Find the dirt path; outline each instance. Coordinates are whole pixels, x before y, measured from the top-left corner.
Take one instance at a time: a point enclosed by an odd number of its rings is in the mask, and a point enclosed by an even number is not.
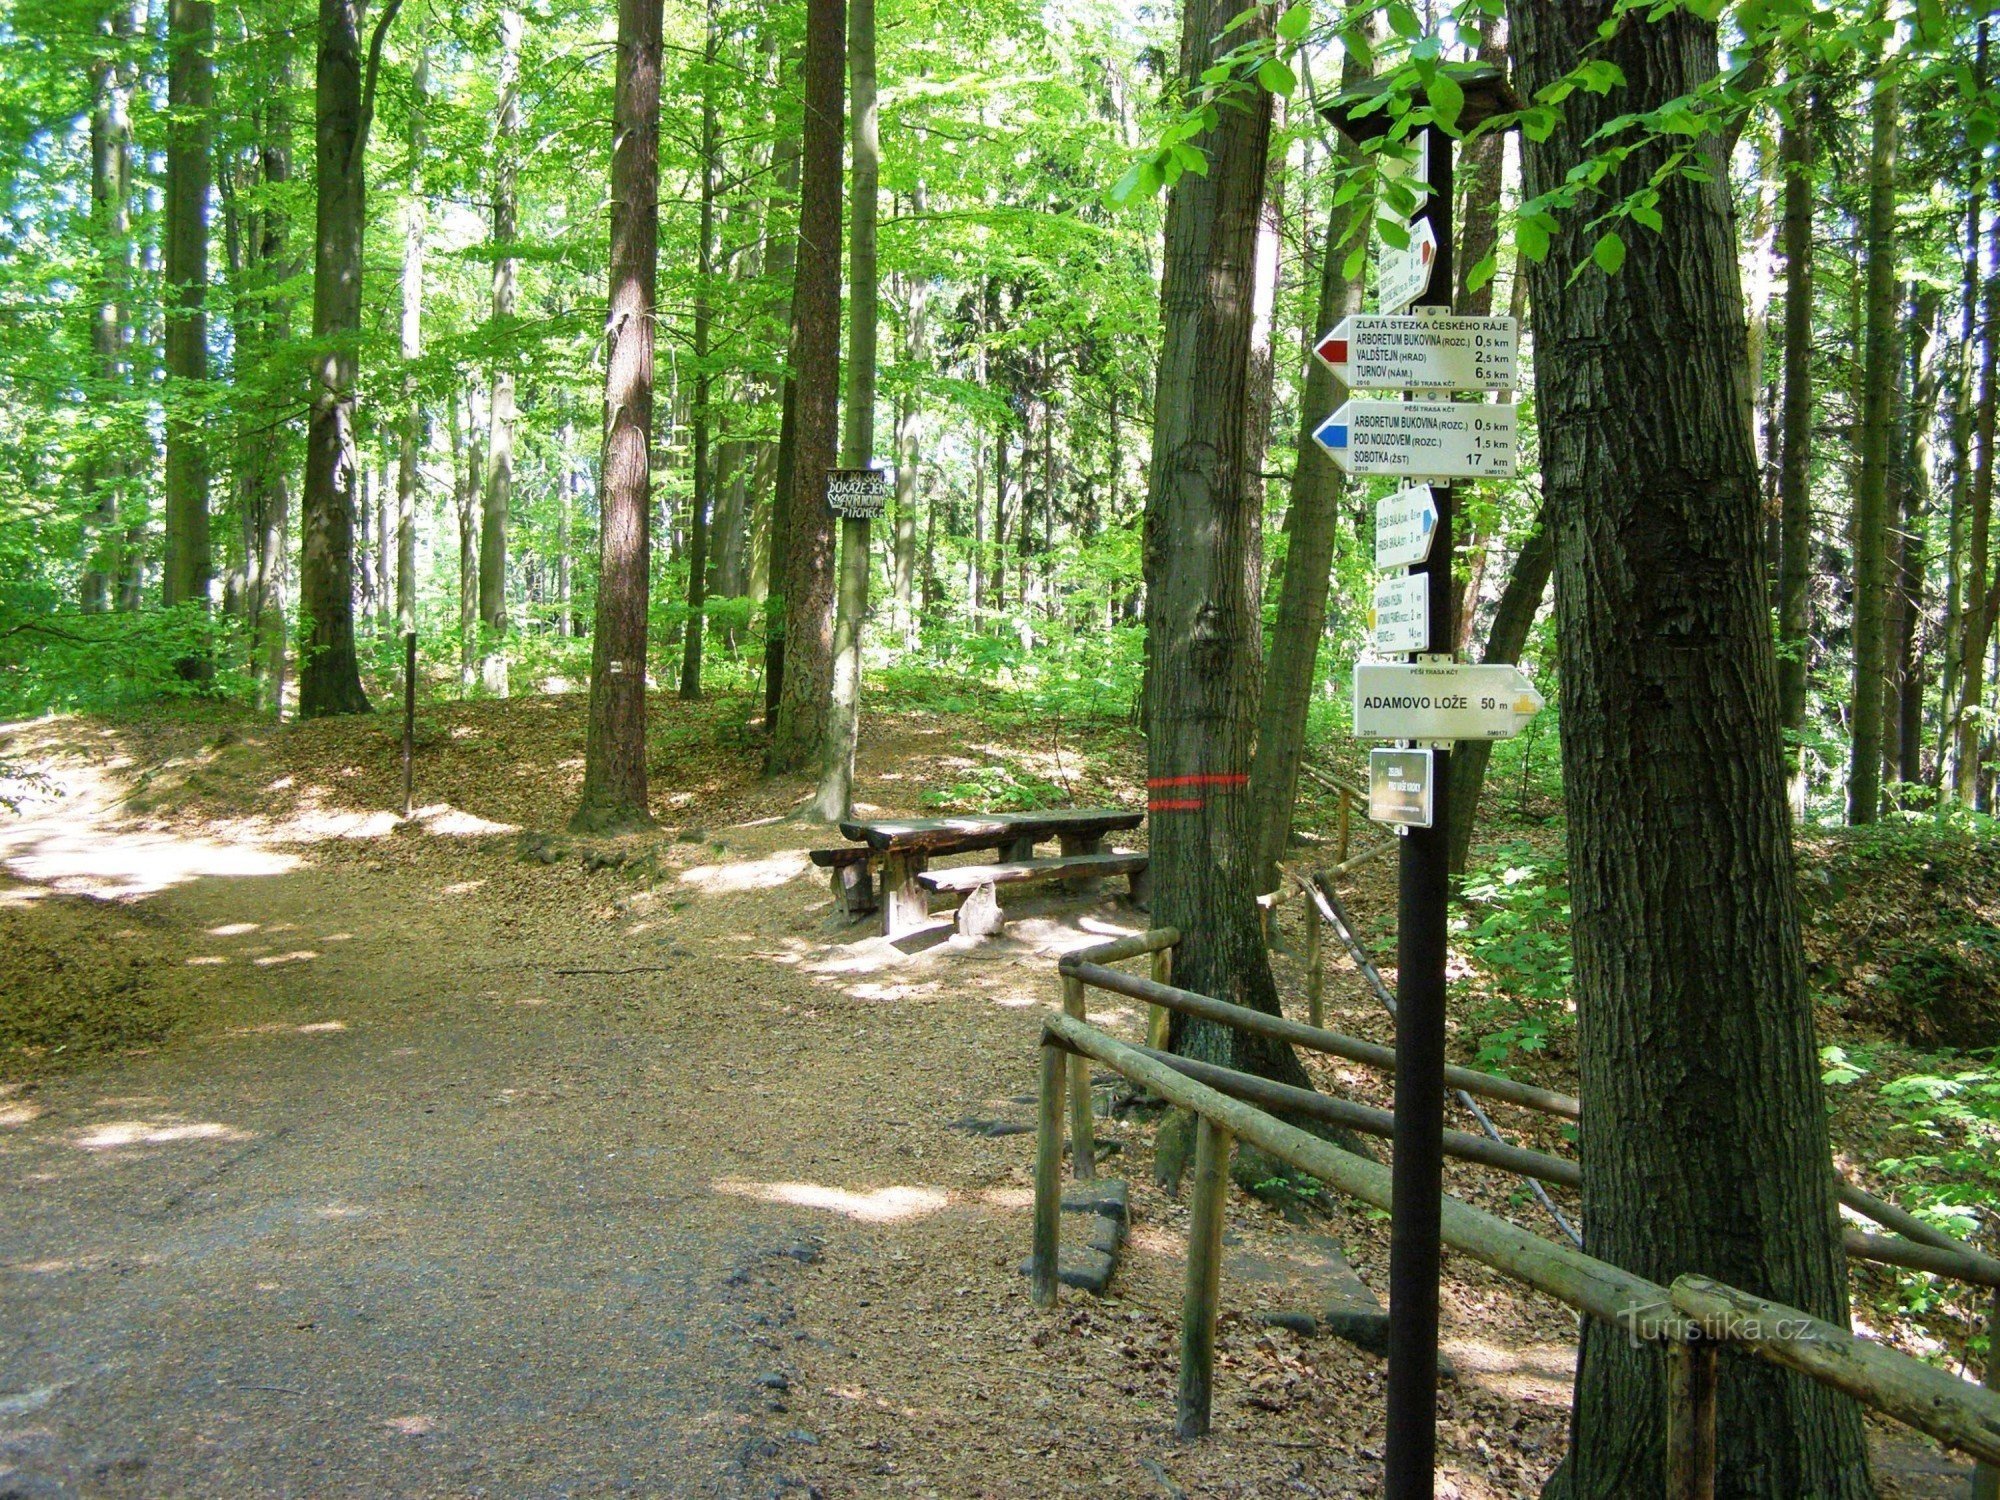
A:
[[[1371,1495],[1379,1462],[1381,1362],[1347,1345],[1263,1326],[1261,1312],[1302,1305],[1284,1274],[1234,1278],[1225,1294],[1215,1436],[1192,1447],[1170,1437],[1185,1210],[1148,1183],[1140,1130],[1106,1121],[1103,1137],[1132,1149],[1136,1230],[1111,1295],[1036,1315],[1016,1269],[1028,1241],[1032,1136],[987,1133],[1029,1120],[1038,1017],[1055,996],[1052,954],[1139,921],[1118,903],[1027,914],[1007,941],[907,958],[835,924],[781,790],[750,793],[747,771],[671,801],[702,825],[625,848],[625,867],[590,871],[576,848],[523,861],[514,827],[554,825],[535,755],[561,766],[568,744],[494,750],[409,832],[367,810],[384,767],[369,747],[311,757],[294,741],[167,758],[199,816],[143,817],[121,791],[151,774],[92,752],[67,762],[70,796],[0,830],[0,936],[106,962],[122,954],[162,992],[190,984],[195,1019],[170,1044],[0,1095],[0,1496]],[[1446,1297],[1448,1346],[1462,1376],[1444,1395],[1444,1495],[1533,1495],[1561,1450],[1569,1373],[1569,1316],[1456,1263]],[[1292,1231],[1260,1204],[1231,1207],[1231,1242],[1262,1267],[1283,1266]],[[1338,1206],[1326,1225],[1378,1287],[1386,1236],[1376,1216]],[[901,809],[916,805],[905,754],[877,748],[865,761],[861,795]],[[1137,1036],[1137,1012],[1107,1008],[1098,1021]],[[118,900],[89,906],[50,893],[84,888]]]

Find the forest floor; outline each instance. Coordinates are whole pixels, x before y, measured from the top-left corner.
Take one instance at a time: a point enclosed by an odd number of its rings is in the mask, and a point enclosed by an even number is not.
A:
[[[1150,1127],[1125,1118],[1099,1125],[1132,1189],[1134,1229],[1110,1293],[1037,1314],[1018,1269],[1028,1243],[1033,1134],[994,1131],[1031,1121],[1039,1017],[1057,1000],[1054,954],[1144,923],[1123,903],[1022,905],[1007,938],[906,956],[839,919],[803,851],[826,836],[791,818],[807,788],[759,781],[744,699],[654,708],[655,835],[575,844],[559,834],[581,776],[583,701],[573,695],[427,709],[412,821],[397,819],[395,727],[387,717],[279,728],[200,710],[0,728],[18,810],[0,831],[0,1496],[1371,1495],[1380,1463],[1382,1362],[1347,1344],[1265,1326],[1262,1313],[1313,1305],[1293,1268],[1328,1234],[1371,1286],[1384,1287],[1387,1216],[1336,1200],[1306,1225],[1233,1192],[1213,1436],[1189,1445],[1170,1435],[1186,1210],[1151,1182]],[[1441,1493],[1467,1499],[1535,1494],[1563,1447],[1575,1326],[1568,1311],[1456,1257],[1447,1263]],[[913,712],[869,717],[856,801],[888,813],[1036,779],[1079,804],[1144,800],[1135,742]],[[1959,1494],[1964,1470],[1884,1431],[1892,1495]],[[1387,1021],[1348,963],[1330,963],[1329,1024],[1383,1038]],[[1491,1177],[1453,1165],[1448,1188],[1546,1233],[1535,1204]],[[1351,901],[1370,926],[1393,900],[1387,865],[1365,869]],[[1326,1062],[1325,1082],[1380,1102],[1381,1080]],[[1510,1119],[1516,1140],[1561,1150],[1545,1121]],[[1097,1008],[1100,1024],[1137,1038],[1137,1007]],[[1280,953],[1280,985],[1303,1008],[1300,966]]]

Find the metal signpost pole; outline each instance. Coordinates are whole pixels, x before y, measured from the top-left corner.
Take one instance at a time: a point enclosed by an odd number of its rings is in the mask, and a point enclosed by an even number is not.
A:
[[[1385,1494],[1389,1500],[1430,1500],[1434,1493],[1443,1136],[1448,861],[1447,854],[1449,752],[1439,747],[1432,763],[1433,808],[1430,826],[1401,828],[1398,928],[1398,1000],[1392,1182]],[[1450,308],[1453,289],[1453,139],[1437,126],[1426,126],[1430,192],[1418,213],[1435,231],[1436,251],[1428,289],[1412,306]],[[1428,654],[1448,656],[1456,641],[1452,606],[1453,488],[1435,483],[1436,529],[1428,557],[1410,571],[1428,575]]]

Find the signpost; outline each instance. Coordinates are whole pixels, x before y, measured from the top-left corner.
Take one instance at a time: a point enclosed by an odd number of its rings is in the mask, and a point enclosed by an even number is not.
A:
[[[1434,752],[1428,748],[1378,749],[1370,750],[1368,815],[1371,820],[1399,827],[1430,828],[1434,820]]]
[[[1436,228],[1426,217],[1411,224],[1409,245],[1401,250],[1383,243],[1378,252],[1377,276],[1382,312],[1398,313],[1426,296],[1440,252]],[[1422,212],[1437,212],[1434,197]]]
[[[1376,581],[1374,595],[1374,643],[1378,653],[1423,652],[1429,641],[1429,575],[1420,572],[1393,576]]]
[[[1353,733],[1360,739],[1438,740],[1474,740],[1508,738],[1520,732],[1545,703],[1528,678],[1513,664],[1434,663],[1360,663],[1354,668]]]
[[[1512,476],[1516,468],[1517,408],[1474,401],[1397,401],[1355,397],[1346,403],[1315,430],[1313,438],[1345,472],[1354,475],[1388,474],[1443,478]]]
[[[1417,210],[1407,250],[1383,246],[1378,259],[1379,313],[1344,320],[1315,351],[1356,389],[1417,390],[1430,398],[1404,402],[1357,397],[1321,424],[1312,436],[1346,473],[1396,475],[1445,482],[1404,488],[1378,504],[1377,566],[1413,568],[1377,589],[1378,652],[1414,654],[1416,662],[1366,662],[1356,666],[1354,732],[1360,738],[1440,742],[1370,751],[1370,813],[1399,833],[1398,982],[1384,1495],[1390,1500],[1431,1500],[1435,1493],[1437,1362],[1443,1128],[1450,740],[1514,734],[1542,701],[1513,667],[1469,667],[1452,662],[1452,478],[1505,477],[1515,471],[1516,421],[1513,407],[1444,399],[1453,393],[1508,389],[1516,376],[1514,321],[1452,317],[1454,139],[1435,123],[1421,127],[1428,191]],[[1521,103],[1496,67],[1438,63],[1457,86],[1456,130],[1467,131]],[[1383,80],[1339,96],[1325,114],[1364,148],[1391,151]],[[1396,317],[1414,305],[1424,316]]]
[[[1518,375],[1518,322],[1512,316],[1391,316],[1358,314],[1345,318],[1315,346],[1315,355],[1345,383],[1355,389],[1494,391],[1514,389]]]
[[[1429,556],[1439,517],[1436,500],[1429,485],[1421,484],[1400,489],[1376,503],[1375,566],[1379,569],[1422,564]]]

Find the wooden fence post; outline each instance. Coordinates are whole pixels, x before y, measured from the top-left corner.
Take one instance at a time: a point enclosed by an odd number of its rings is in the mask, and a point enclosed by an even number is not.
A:
[[[1305,901],[1307,988],[1309,1023],[1316,1028],[1323,1027],[1323,985],[1322,918],[1310,896]]]
[[[1157,1050],[1165,1050],[1168,1045],[1171,1021],[1170,1013],[1163,1007],[1153,1004],[1149,1020],[1147,1045]],[[1154,983],[1164,986],[1171,985],[1172,963],[1172,949],[1160,949],[1151,954],[1151,978]]]
[[[1092,1181],[1095,1177],[1094,1126],[1090,1079],[1090,1060],[1080,1054],[1071,1054],[1069,1061],[1070,1130],[1073,1178]],[[1063,980],[1063,1007],[1065,1014],[1079,1021],[1086,1021],[1084,984],[1080,978],[1064,975]]]
[[[1182,1339],[1176,1433],[1183,1439],[1201,1437],[1210,1429],[1223,1222],[1233,1137],[1204,1115],[1199,1119],[1182,1321]]]
[[[2000,1287],[1993,1292],[1987,1319],[1988,1350],[1984,1373],[1984,1385],[1987,1390],[2000,1393]],[[1982,1461],[1976,1465],[1971,1490],[1972,1500],[2000,1500],[2000,1466]]]
[[[1666,1500],[1715,1500],[1717,1349],[1712,1342],[1669,1337],[1665,1342],[1667,1370],[1667,1453]]]
[[[1059,1277],[1059,1237],[1063,1132],[1062,1105],[1068,1059],[1063,1050],[1044,1041],[1041,1051],[1041,1071],[1038,1109],[1032,1265],[1033,1299],[1037,1307],[1052,1308],[1057,1304]]]

